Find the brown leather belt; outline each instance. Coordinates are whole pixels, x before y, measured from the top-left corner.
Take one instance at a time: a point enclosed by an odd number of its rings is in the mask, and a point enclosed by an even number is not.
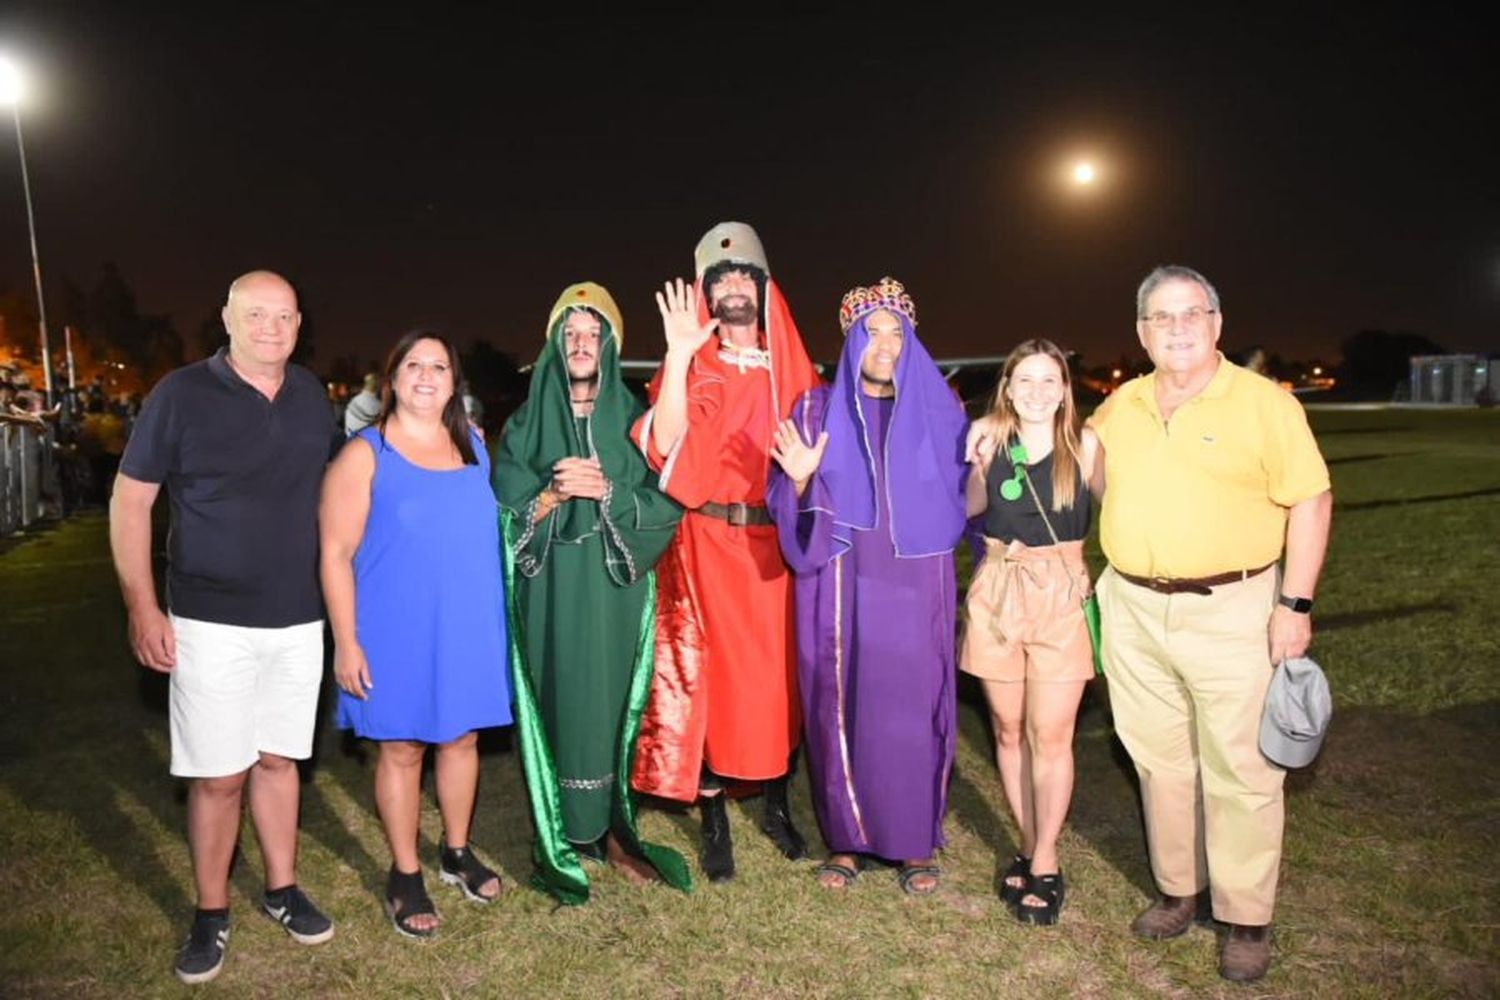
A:
[[[1162,594],[1189,593],[1203,595],[1210,595],[1213,587],[1246,580],[1259,575],[1277,564],[1273,562],[1259,568],[1234,571],[1201,578],[1154,578],[1137,576],[1115,569],[1116,574],[1126,581]]]
[[[695,509],[695,512],[722,520],[733,526],[760,525],[770,525],[774,523],[765,505],[755,505],[738,502],[723,504],[708,502]]]

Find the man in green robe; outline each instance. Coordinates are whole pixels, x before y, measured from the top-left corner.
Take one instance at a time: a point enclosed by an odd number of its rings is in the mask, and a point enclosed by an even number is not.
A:
[[[687,867],[679,853],[639,840],[629,777],[641,712],[649,692],[653,663],[655,588],[653,567],[673,536],[682,510],[657,489],[657,479],[627,435],[644,407],[623,383],[618,362],[623,333],[619,310],[607,290],[586,281],[566,288],[550,313],[546,343],[534,366],[528,398],[506,424],[492,468],[504,532],[517,729],[536,829],[534,883],[566,904],[584,903],[590,890],[578,856],[614,863],[634,882],[655,876],[683,890],[691,888]]]

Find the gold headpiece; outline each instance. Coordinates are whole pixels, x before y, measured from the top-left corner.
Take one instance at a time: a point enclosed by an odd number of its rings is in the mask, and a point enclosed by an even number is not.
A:
[[[547,327],[549,337],[560,316],[572,308],[585,307],[594,310],[604,317],[609,327],[618,351],[623,351],[623,321],[618,307],[609,292],[601,285],[585,281],[568,286],[559,297],[549,316]]]
[[[917,322],[914,302],[901,283],[886,275],[878,284],[868,287],[860,286],[849,291],[843,298],[839,312],[839,319],[842,331],[845,335],[853,324],[863,317],[877,310],[883,309],[905,315],[914,327]]]

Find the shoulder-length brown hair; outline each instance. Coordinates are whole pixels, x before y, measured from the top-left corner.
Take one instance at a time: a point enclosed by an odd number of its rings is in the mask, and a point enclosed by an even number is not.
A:
[[[1061,511],[1072,506],[1076,498],[1081,465],[1080,450],[1080,421],[1075,405],[1067,356],[1057,345],[1047,339],[1035,338],[1020,343],[1008,354],[997,388],[991,413],[997,424],[998,438],[1003,450],[1018,433],[1020,420],[1006,392],[1015,368],[1024,359],[1041,353],[1053,359],[1059,367],[1063,394],[1054,419],[1052,505],[1053,511]]]
[[[471,430],[463,400],[467,386],[464,380],[459,355],[452,342],[441,334],[421,329],[406,333],[393,347],[386,360],[380,412],[376,424],[383,439],[386,424],[396,405],[394,386],[396,372],[416,343],[427,338],[436,341],[445,349],[452,375],[453,393],[442,412],[442,420],[449,433],[453,443],[465,465],[477,465],[478,461],[472,443]]]

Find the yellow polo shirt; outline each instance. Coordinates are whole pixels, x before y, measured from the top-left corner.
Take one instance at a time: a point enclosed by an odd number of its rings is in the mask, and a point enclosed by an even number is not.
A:
[[[1129,575],[1197,579],[1235,570],[1258,568],[1280,558],[1284,544],[1288,508],[1330,489],[1328,471],[1298,400],[1278,385],[1219,356],[1219,368],[1205,388],[1164,422],[1155,397],[1155,373],[1131,380],[1110,396],[1089,420],[1104,447],[1106,486],[1101,515],[1101,544],[1110,564]]]

